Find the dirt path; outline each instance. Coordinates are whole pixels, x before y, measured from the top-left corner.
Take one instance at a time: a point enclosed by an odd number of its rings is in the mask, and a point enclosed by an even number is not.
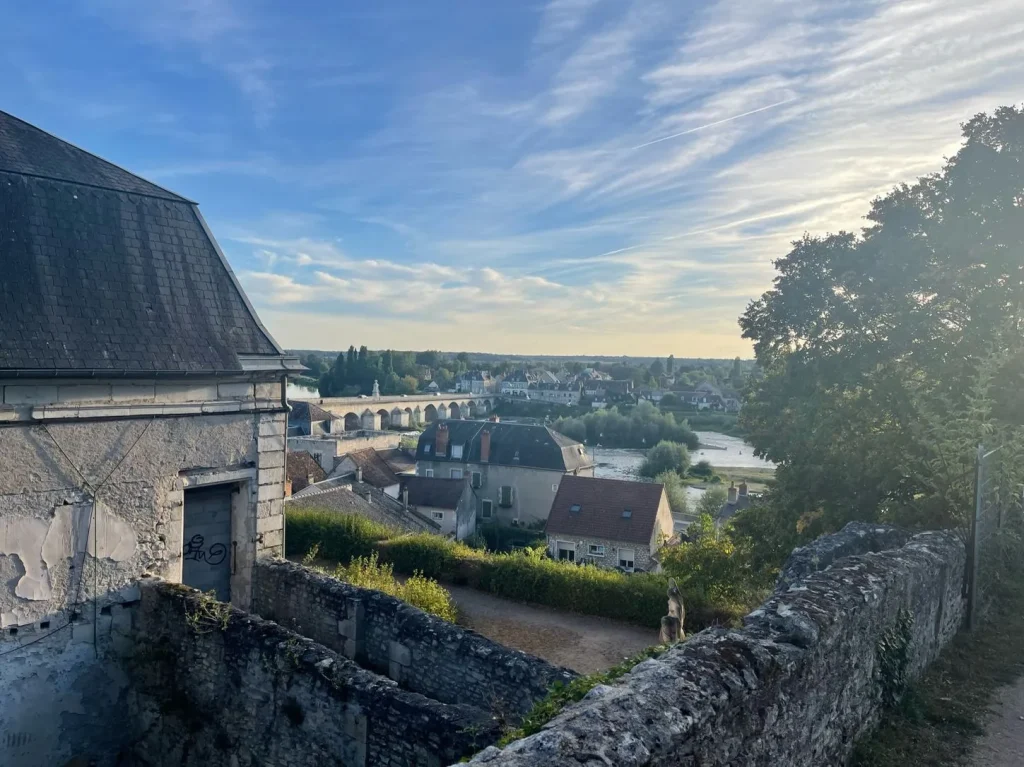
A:
[[[475,590],[446,584],[460,610],[460,622],[481,634],[510,647],[536,655],[556,665],[562,665],[584,674],[606,669],[658,641],[658,631],[608,619],[564,613],[548,608],[517,603]]]
[[[1020,678],[1015,684],[1005,687],[998,691],[992,708],[993,716],[985,725],[986,734],[978,740],[971,758],[967,762],[973,767],[1019,767],[1024,764],[1024,678]]]

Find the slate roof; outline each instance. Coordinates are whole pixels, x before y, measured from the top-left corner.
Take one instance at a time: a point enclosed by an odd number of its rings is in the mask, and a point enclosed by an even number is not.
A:
[[[308,451],[288,451],[286,458],[286,478],[292,481],[293,492],[297,492],[308,485],[310,476],[313,483],[323,481],[327,477],[326,473]]]
[[[403,480],[403,489],[408,490],[408,501],[410,505],[447,509],[456,509],[464,491],[467,479],[454,479],[411,476]]]
[[[239,355],[284,356],[252,311],[193,203],[0,111],[0,305],[0,370],[74,374],[85,370],[124,374],[242,371]]]
[[[315,403],[305,400],[289,400],[292,409],[289,419],[293,421],[312,422],[317,422],[334,419],[333,415]]]
[[[457,463],[480,463],[481,432],[487,428],[491,433],[490,464],[526,467],[569,472],[592,466],[592,461],[582,444],[545,426],[539,425],[483,421],[449,420],[443,422],[449,429],[448,450],[444,456],[435,455],[436,436],[438,423],[432,423],[421,433],[416,452],[417,460],[446,461]],[[452,445],[463,445],[463,459],[451,459]]]
[[[385,460],[372,448],[366,448],[361,450],[351,452],[341,458],[342,462],[345,458],[351,459],[362,471],[362,478],[364,482],[378,488],[382,488],[399,484],[400,480]]]
[[[440,525],[420,514],[409,510],[402,510],[400,504],[371,503],[352,490],[352,485],[339,478],[335,478],[309,486],[286,500],[287,507],[291,509],[295,508],[324,510],[361,516],[395,528],[411,532],[439,532]]]
[[[416,465],[415,457],[405,449],[399,448],[391,448],[377,451],[379,455],[397,475],[415,470]]]
[[[582,539],[595,538],[649,545],[652,539],[664,489],[663,484],[567,475],[561,479],[546,525],[546,532],[550,534],[575,536]],[[628,517],[622,513],[627,510],[631,512]]]

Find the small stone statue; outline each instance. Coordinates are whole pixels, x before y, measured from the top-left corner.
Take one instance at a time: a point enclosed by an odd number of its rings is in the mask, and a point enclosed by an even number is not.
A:
[[[380,396],[379,382],[375,379],[373,384],[372,393],[372,397],[375,399],[379,399],[381,395]]]
[[[669,644],[680,641],[685,638],[683,625],[685,620],[685,610],[680,590],[674,578],[670,578],[667,592],[668,600],[668,614],[661,619],[660,643]]]

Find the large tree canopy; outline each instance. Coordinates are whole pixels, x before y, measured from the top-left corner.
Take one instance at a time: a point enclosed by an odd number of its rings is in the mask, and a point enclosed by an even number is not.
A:
[[[765,377],[753,385],[742,419],[758,452],[778,463],[776,512],[832,529],[848,520],[888,518],[907,523],[940,526],[954,523],[969,505],[971,447],[976,441],[1012,441],[1022,413],[1021,331],[1024,318],[1024,111],[1007,106],[990,115],[979,115],[963,125],[964,144],[939,173],[899,187],[873,203],[862,234],[805,235],[776,266],[775,286],[750,305],[740,320],[744,336],[752,340]]]

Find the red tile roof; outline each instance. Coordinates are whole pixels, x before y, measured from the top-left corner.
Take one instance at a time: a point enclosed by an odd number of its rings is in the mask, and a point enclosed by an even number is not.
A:
[[[547,533],[647,544],[651,541],[664,490],[663,484],[566,475],[562,477],[546,526]]]

